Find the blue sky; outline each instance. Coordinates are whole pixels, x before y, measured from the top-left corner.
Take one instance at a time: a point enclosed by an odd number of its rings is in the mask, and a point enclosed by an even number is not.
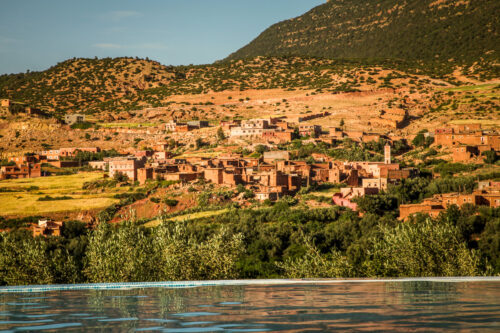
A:
[[[312,8],[326,2],[325,0],[63,0],[0,0],[0,74],[24,72],[28,70],[43,70],[61,61],[74,57],[104,57],[131,56],[148,57],[167,65],[211,63],[223,58],[248,43],[269,26],[280,21],[301,15]]]

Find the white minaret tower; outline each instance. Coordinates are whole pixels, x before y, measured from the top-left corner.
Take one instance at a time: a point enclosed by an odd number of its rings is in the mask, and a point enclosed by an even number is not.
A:
[[[391,164],[391,146],[388,144],[386,144],[384,148],[384,157],[385,164]]]

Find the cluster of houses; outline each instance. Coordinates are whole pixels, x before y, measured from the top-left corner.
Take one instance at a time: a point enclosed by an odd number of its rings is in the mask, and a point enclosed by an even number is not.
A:
[[[462,124],[436,129],[434,136],[436,145],[440,145],[448,148],[453,151],[453,162],[472,162],[475,160],[480,160],[483,158],[482,153],[486,151],[491,151],[500,152],[500,133],[496,130],[483,130],[481,124]]]
[[[437,217],[442,212],[446,210],[449,206],[454,205],[461,206],[465,204],[470,204],[478,206],[485,206],[495,208],[500,207],[500,182],[485,181],[478,182],[478,189],[470,193],[459,193],[457,192],[434,195],[432,198],[424,199],[422,203],[414,204],[408,204],[400,205],[399,209],[400,211],[400,220],[406,220],[411,216],[418,213],[427,214],[433,217]]]
[[[264,152],[262,157],[256,158],[247,157],[237,154],[226,154],[214,158],[200,157],[173,158],[167,143],[159,143],[147,151],[130,151],[127,156],[111,157],[98,161],[89,162],[90,167],[108,172],[110,178],[120,174],[127,176],[129,180],[143,184],[150,180],[178,181],[185,183],[201,179],[219,186],[234,187],[241,185],[254,193],[257,200],[277,200],[286,195],[293,195],[303,187],[321,183],[346,184],[331,198],[334,204],[357,211],[356,198],[376,194],[405,179],[416,176],[418,171],[414,168],[401,168],[399,164],[392,162],[390,143],[384,147],[384,162],[346,162],[334,160],[326,155],[313,154],[314,163],[292,160],[288,151],[278,150]],[[328,132],[318,125],[302,124],[308,120],[328,116],[328,113],[300,115],[295,118],[285,117],[221,122],[221,127],[231,140],[248,140],[272,144],[287,143],[299,136],[308,136],[317,141],[333,142],[347,138],[364,143],[386,139],[390,142],[400,138],[354,131],[347,131],[334,127],[328,128]],[[437,129],[434,134],[435,144],[452,149],[455,162],[469,162],[481,159],[484,151],[500,151],[500,134],[495,130],[485,131],[480,125],[468,124]],[[71,159],[79,152],[100,153],[99,147],[83,148],[72,147],[50,150],[8,158],[12,165],[0,167],[0,180],[39,177],[43,175],[41,165],[46,163],[58,167],[79,167],[78,162]],[[500,182],[480,182],[478,190],[468,194],[458,193],[441,194],[425,200],[421,204],[400,205],[400,219],[405,220],[415,213],[426,213],[434,217],[453,204],[461,206],[466,203],[500,208]],[[193,121],[182,123],[172,121],[164,125],[166,131],[185,132],[210,126],[207,121]],[[33,229],[34,235],[58,235],[61,224],[42,219]],[[381,115],[382,122],[388,121],[397,128],[407,118],[403,110],[387,112]],[[71,115],[65,119],[67,123],[77,123],[86,120],[78,115]],[[2,105],[13,106],[12,102],[2,100]]]
[[[40,151],[36,153],[11,156],[6,159],[13,164],[0,167],[0,180],[11,179],[34,178],[43,176],[41,164],[49,164],[58,168],[73,167],[79,167],[79,162],[70,159],[73,157],[80,151],[95,153],[100,152],[100,148],[95,147],[89,148],[79,148],[74,147],[70,148],[63,148],[55,150]]]
[[[346,162],[342,164],[341,173],[348,177],[344,179],[347,186],[340,189],[340,193],[333,194],[333,202],[337,205],[347,207],[355,211],[358,209],[357,204],[353,199],[364,196],[377,194],[382,190],[386,190],[389,184],[396,184],[402,180],[417,175],[418,170],[414,168],[409,168],[401,169],[399,163],[392,163],[391,158],[391,145],[386,145],[384,150],[384,162]]]
[[[223,129],[229,132],[229,136],[231,140],[242,139],[250,139],[268,143],[281,143],[290,142],[294,137],[294,130],[289,123],[281,118],[272,118],[268,119],[252,119],[239,122],[227,122],[222,124]]]
[[[326,155],[315,156],[317,163],[310,163],[291,160],[289,151],[274,151],[264,152],[263,156],[259,158],[244,157],[238,154],[226,154],[214,158],[202,157],[170,158],[166,144],[155,145],[155,151],[140,152],[124,157],[107,158],[102,161],[89,162],[90,167],[97,169],[107,170],[110,177],[114,177],[118,173],[125,175],[131,180],[143,184],[150,180],[159,180],[189,182],[202,179],[220,186],[233,187],[242,185],[254,192],[258,200],[276,200],[285,195],[293,195],[302,187],[313,184],[330,183],[346,183],[347,187],[341,189],[341,193],[334,196],[333,201],[338,205],[356,209],[356,204],[351,200],[357,197],[376,193],[387,188],[389,184],[395,184],[401,180],[415,175],[416,170],[412,168],[401,169],[399,164],[391,162],[391,148],[389,144],[385,148],[385,162],[347,162],[335,161]]]
[[[333,140],[341,140],[349,138],[357,142],[365,142],[378,141],[381,139],[386,139],[390,141],[401,139],[400,137],[388,137],[380,134],[368,133],[361,131],[348,131],[335,127],[331,127],[324,130],[321,125],[309,124],[304,124],[301,122],[329,115],[326,111],[325,113],[313,114],[307,116],[287,117],[273,117],[266,119],[252,119],[241,121],[225,121],[221,122],[221,127],[229,137],[232,140],[244,139],[262,143],[277,144],[289,142],[299,136],[303,137],[308,136],[312,138],[317,138],[321,141],[332,143]],[[389,115],[394,115],[390,112]]]

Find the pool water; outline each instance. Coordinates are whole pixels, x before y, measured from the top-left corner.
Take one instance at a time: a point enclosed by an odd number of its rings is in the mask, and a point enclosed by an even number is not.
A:
[[[486,279],[482,280],[469,280],[335,281],[302,282],[287,281],[264,284],[237,284],[210,286],[168,288],[164,287],[117,289],[96,289],[64,290],[28,291],[34,289],[16,289],[0,288],[0,332],[35,331],[65,331],[208,332],[275,332],[374,331],[426,332],[431,331],[465,331],[500,332],[500,280]]]

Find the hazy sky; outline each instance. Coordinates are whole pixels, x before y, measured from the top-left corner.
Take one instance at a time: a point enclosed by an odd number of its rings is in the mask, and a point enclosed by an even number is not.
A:
[[[148,57],[167,65],[210,63],[223,58],[248,43],[269,26],[282,20],[298,16],[327,0],[0,0],[0,74],[23,72],[27,70],[43,70],[63,60],[74,57],[102,57],[131,56]]]

